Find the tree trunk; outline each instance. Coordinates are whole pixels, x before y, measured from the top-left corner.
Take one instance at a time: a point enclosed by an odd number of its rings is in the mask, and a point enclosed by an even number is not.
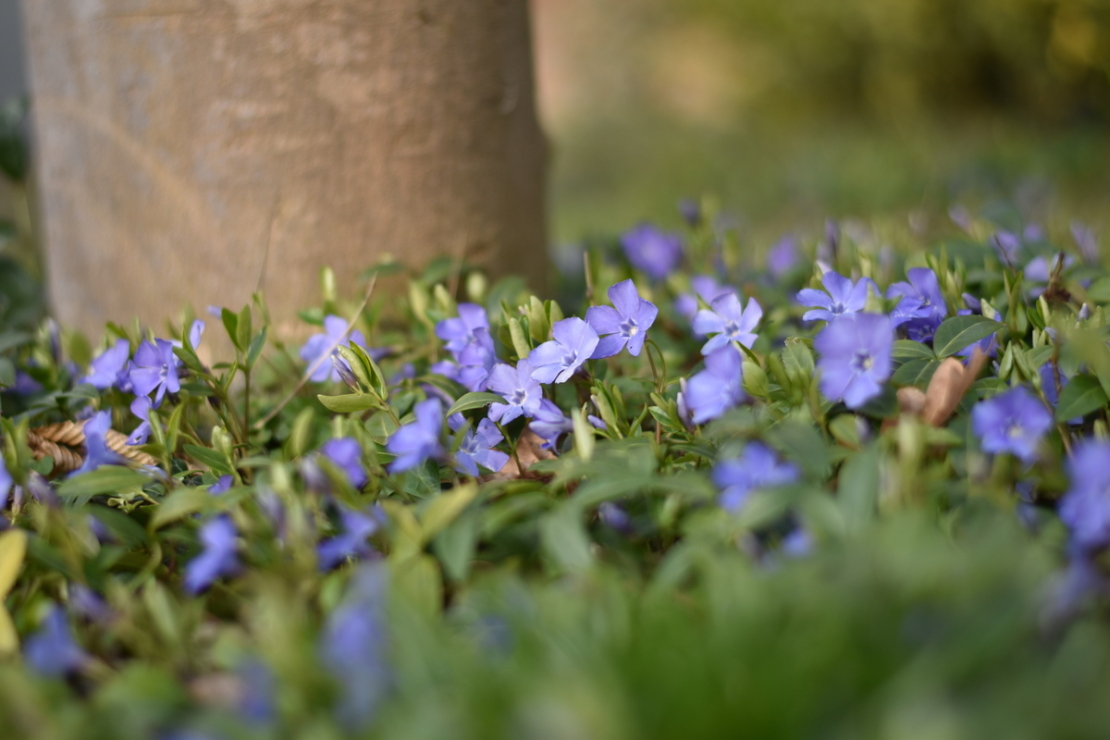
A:
[[[50,295],[58,318],[97,335],[106,320],[129,321],[136,316],[155,328],[186,305],[242,307],[260,285],[267,295],[280,334],[296,333],[296,310],[319,303],[319,269],[331,264],[345,290],[354,292],[357,274],[387,253],[416,268],[438,255],[465,257],[498,273],[517,272],[539,284],[546,261],[543,208],[544,142],[535,117],[527,0],[25,0],[39,178]]]

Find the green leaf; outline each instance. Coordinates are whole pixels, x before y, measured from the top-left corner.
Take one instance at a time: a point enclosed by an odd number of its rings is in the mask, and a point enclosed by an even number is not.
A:
[[[476,510],[464,514],[454,521],[448,527],[437,534],[433,541],[433,550],[443,564],[444,571],[453,582],[459,583],[465,581],[469,573],[478,540],[481,518]]]
[[[375,408],[381,408],[383,403],[373,394],[347,394],[335,396],[320,395],[316,397],[324,407],[335,413],[349,413],[360,412]]]
[[[911,360],[922,359],[932,360],[936,358],[933,349],[922,343],[910,340],[898,340],[894,343],[892,355],[893,360],[898,363],[903,363]]]
[[[581,521],[581,515],[577,506],[564,505],[542,518],[540,526],[541,540],[545,554],[564,570],[573,572],[583,570],[589,567],[593,561],[589,539]]]
[[[168,523],[203,510],[214,505],[217,499],[209,493],[207,489],[196,487],[182,487],[173,492],[162,501],[151,518],[149,526],[153,529],[157,529]]]
[[[459,413],[487,406],[492,403],[496,403],[507,404],[507,400],[503,397],[497,394],[489,392],[468,392],[462,396],[453,404],[447,412],[448,417],[455,413]]]
[[[873,446],[849,456],[841,469],[838,482],[838,502],[845,519],[850,526],[859,528],[871,521],[875,516],[878,497],[880,456],[878,448]]]
[[[588,462],[592,457],[596,445],[596,441],[593,427],[590,425],[581,409],[574,409],[571,414],[574,437],[574,448],[580,459]]]
[[[237,318],[237,332],[235,340],[235,345],[242,351],[246,352],[250,346],[252,330],[252,318],[250,306],[248,305],[242,309]]]
[[[253,368],[265,345],[268,331],[268,326],[264,326],[261,330],[254,338],[251,342],[247,355],[246,362],[248,369]]]
[[[742,376],[744,389],[749,395],[759,398],[767,398],[769,391],[768,379],[765,371],[757,364],[746,358],[742,362]]]
[[[809,347],[800,340],[793,338],[787,340],[782,352],[783,364],[788,374],[800,378],[808,379],[812,377],[815,371],[815,366],[813,354]]]
[[[151,479],[147,474],[121,466],[107,465],[100,468],[65,480],[59,487],[58,492],[61,497],[76,505],[86,503],[91,497],[101,494],[126,492],[138,490]]]
[[[478,493],[477,484],[470,483],[442,493],[429,500],[423,508],[420,517],[420,523],[424,542],[451,524],[474,499]]]
[[[899,386],[916,386],[921,388],[925,387],[940,364],[938,360],[919,359],[906,362],[894,372],[891,378],[892,383]]]
[[[236,314],[224,307],[221,311],[221,319],[227,333],[234,346],[240,350],[244,349],[238,344],[238,318]]]
[[[1005,327],[1000,323],[980,316],[966,315],[947,319],[938,328],[935,334],[933,344],[936,355],[942,358],[950,356],[991,335]]]
[[[233,474],[233,469],[232,464],[225,455],[215,449],[187,444],[182,447],[185,453],[210,469],[215,473],[226,474]]]
[[[1077,375],[1063,388],[1058,401],[1056,411],[1056,420],[1063,421],[1083,416],[1105,406],[1108,402],[1108,398],[1097,378],[1087,375]]]

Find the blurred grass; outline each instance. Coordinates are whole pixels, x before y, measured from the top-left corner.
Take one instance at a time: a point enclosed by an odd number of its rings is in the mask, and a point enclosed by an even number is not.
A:
[[[1110,180],[1110,3],[1075,0],[971,0],[967,2],[852,0],[831,4],[800,0],[764,4],[753,0],[633,0],[601,9],[581,0],[536,3],[541,109],[554,145],[551,191],[555,242],[622,230],[639,219],[679,218],[674,205],[679,198],[712,193],[742,226],[757,234],[816,229],[826,217],[905,217],[911,210],[939,217],[956,201],[973,209],[1004,201],[1017,203],[1027,219],[1050,220],[1060,211],[1103,227]]]

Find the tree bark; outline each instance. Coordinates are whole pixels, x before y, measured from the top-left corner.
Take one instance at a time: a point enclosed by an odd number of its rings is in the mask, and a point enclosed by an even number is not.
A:
[[[527,0],[24,0],[49,292],[58,318],[94,334],[109,320],[129,322],[136,316],[152,327],[190,305],[243,306],[259,286],[267,293],[279,334],[296,334],[296,310],[319,303],[319,269],[331,265],[345,290],[353,292],[358,273],[388,253],[415,268],[444,253],[541,282],[546,261],[543,176],[546,149],[535,116]]]

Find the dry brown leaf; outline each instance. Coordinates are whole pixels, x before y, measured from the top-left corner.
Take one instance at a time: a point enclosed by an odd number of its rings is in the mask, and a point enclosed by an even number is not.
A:
[[[966,368],[958,358],[950,357],[944,360],[931,379],[925,394],[925,403],[920,416],[924,422],[935,427],[942,427],[951,416],[968,390],[979,374],[988,357],[976,346]]]
[[[535,462],[548,459],[554,459],[555,455],[550,451],[542,447],[544,440],[530,430],[526,430],[518,440],[515,458],[511,456],[509,460],[500,471],[484,478],[484,480],[505,480],[534,477],[540,477],[529,473],[529,469]],[[519,458],[519,466],[516,462]]]

